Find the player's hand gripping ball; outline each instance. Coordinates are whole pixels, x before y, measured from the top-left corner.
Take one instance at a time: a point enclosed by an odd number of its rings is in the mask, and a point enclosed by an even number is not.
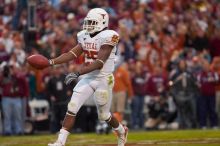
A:
[[[50,66],[49,61],[47,58],[39,54],[34,54],[36,55],[32,55],[27,58],[27,62],[33,67],[37,69],[42,69],[46,68]]]

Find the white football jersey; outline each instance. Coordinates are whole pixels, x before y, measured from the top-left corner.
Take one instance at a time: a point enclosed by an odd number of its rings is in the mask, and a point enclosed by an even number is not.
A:
[[[93,37],[89,37],[91,36],[83,30],[78,33],[77,36],[78,43],[82,46],[84,53],[85,58],[85,62],[86,64],[90,64],[96,60],[98,55],[98,53],[101,48],[101,46],[105,44],[109,45],[114,46],[114,47],[109,57],[104,64],[103,68],[100,70],[96,70],[91,72],[87,74],[88,76],[97,77],[101,77],[106,76],[110,74],[114,71],[115,65],[116,44],[117,45],[119,40],[119,36],[118,33],[112,30],[106,30],[102,31]]]

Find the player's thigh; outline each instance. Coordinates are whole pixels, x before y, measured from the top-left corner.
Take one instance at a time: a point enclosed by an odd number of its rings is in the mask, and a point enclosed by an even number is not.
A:
[[[94,91],[90,85],[90,80],[86,79],[81,79],[77,84],[73,90],[73,93],[70,101],[68,105],[68,111],[69,111],[75,114],[79,111],[80,107],[84,104],[85,101],[93,95]]]

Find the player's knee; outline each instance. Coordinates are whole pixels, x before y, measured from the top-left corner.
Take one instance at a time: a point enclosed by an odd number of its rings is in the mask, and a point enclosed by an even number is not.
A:
[[[68,111],[67,109],[68,112],[73,114],[76,115],[78,111],[78,106],[76,102],[71,100],[68,104]]]
[[[99,105],[106,105],[104,104],[108,103],[108,99],[109,101],[108,96],[109,98],[108,91],[106,90],[97,90],[95,93],[96,103]]]
[[[109,113],[99,113],[98,117],[100,121],[104,121],[108,120],[111,116],[111,114]]]

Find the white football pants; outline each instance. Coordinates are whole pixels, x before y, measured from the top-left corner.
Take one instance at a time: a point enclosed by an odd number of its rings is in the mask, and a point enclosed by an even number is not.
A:
[[[110,112],[112,97],[112,89],[114,85],[114,78],[113,74],[107,75],[109,76],[98,78],[90,78],[86,77],[81,79],[77,84],[73,90],[73,93],[70,101],[68,105],[68,111],[73,112],[71,113],[77,114],[80,108],[88,98],[94,98],[94,102],[95,101],[98,113],[99,120],[103,121],[108,119],[111,115]]]

